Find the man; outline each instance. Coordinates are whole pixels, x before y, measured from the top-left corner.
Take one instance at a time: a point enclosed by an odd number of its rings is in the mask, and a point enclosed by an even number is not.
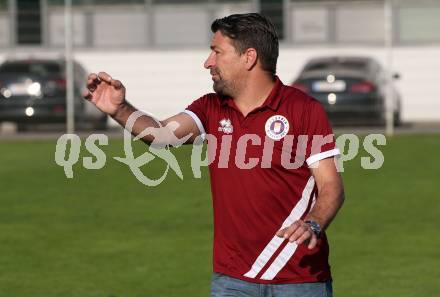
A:
[[[190,135],[188,142],[193,142],[198,137],[206,135],[211,156],[210,171],[214,213],[214,254],[211,296],[271,296],[275,297],[308,296],[332,296],[330,268],[328,262],[328,245],[324,231],[335,216],[344,199],[341,178],[335,167],[334,157],[339,154],[325,113],[318,102],[296,89],[283,85],[275,74],[278,54],[278,39],[273,25],[264,17],[255,13],[230,16],[214,21],[211,27],[213,34],[211,52],[204,65],[209,70],[212,77],[215,94],[208,94],[195,101],[183,112],[161,122],[162,127],[174,122],[174,139],[181,139]],[[125,100],[125,89],[120,81],[111,78],[107,73],[90,74],[87,84],[89,90],[84,96],[123,126],[136,109]],[[146,115],[137,119],[133,126],[132,133],[137,135],[147,128],[159,126],[155,120]],[[151,135],[144,135],[142,139],[147,143],[158,142],[156,133],[156,139]],[[291,158],[306,161],[292,167]],[[221,142],[220,149],[209,146],[216,141]],[[289,150],[289,143],[301,149]],[[165,136],[159,142],[169,142]]]

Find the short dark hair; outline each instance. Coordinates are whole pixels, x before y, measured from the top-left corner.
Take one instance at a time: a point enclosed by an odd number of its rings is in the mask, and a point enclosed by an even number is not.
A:
[[[217,19],[211,24],[211,30],[214,34],[219,30],[223,35],[232,39],[235,49],[241,54],[245,52],[247,48],[255,48],[263,69],[275,76],[277,60],[279,53],[279,48],[278,37],[274,25],[265,17],[257,13],[248,13],[246,14],[234,14],[223,18]]]

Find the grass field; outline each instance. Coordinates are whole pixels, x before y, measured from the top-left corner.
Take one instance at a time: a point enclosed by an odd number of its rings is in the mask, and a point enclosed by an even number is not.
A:
[[[74,168],[74,179],[66,179],[62,168],[54,163],[55,141],[0,141],[0,296],[13,297],[73,297],[208,296],[211,266],[212,216],[208,173],[204,171],[201,179],[194,179],[189,165],[190,146],[177,151],[178,158],[183,166],[184,180],[180,181],[172,172],[159,187],[150,188],[140,184],[126,166],[111,158],[124,156],[122,140],[110,140],[109,146],[103,148],[107,156],[106,166],[100,170],[84,170],[80,161]],[[346,204],[329,230],[335,297],[386,296],[438,296],[440,273],[440,239],[439,235],[440,197],[440,136],[402,136],[388,139],[388,144],[381,148],[385,156],[384,166],[379,170],[361,169],[359,157],[345,164]],[[143,172],[160,177],[165,165],[155,161]],[[82,150],[81,156],[89,156],[86,151]],[[145,148],[137,145],[138,152]]]

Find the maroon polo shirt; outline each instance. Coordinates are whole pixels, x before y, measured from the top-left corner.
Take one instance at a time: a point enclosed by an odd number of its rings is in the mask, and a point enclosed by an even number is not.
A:
[[[328,119],[320,103],[297,89],[285,85],[276,77],[276,82],[270,94],[263,104],[244,117],[234,103],[234,99],[221,97],[216,94],[208,94],[193,102],[184,112],[190,115],[198,125],[201,133],[206,135],[210,160],[210,171],[214,218],[213,271],[254,283],[298,283],[324,281],[331,279],[328,261],[329,248],[325,233],[315,248],[310,250],[304,245],[299,246],[275,235],[277,231],[306,216],[319,194],[309,166],[324,158],[332,157],[339,154]]]

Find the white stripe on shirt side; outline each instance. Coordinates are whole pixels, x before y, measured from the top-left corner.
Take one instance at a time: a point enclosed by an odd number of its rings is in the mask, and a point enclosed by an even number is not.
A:
[[[258,257],[254,263],[251,268],[244,276],[251,278],[255,278],[256,276],[262,269],[267,263],[272,256],[281,245],[284,240],[284,238],[279,237],[275,235],[261,253]]]
[[[288,242],[281,252],[273,262],[262,276],[261,279],[266,280],[272,280],[278,273],[286,264],[288,262],[295,252],[298,246],[295,242]]]
[[[197,115],[193,112],[189,110],[185,109],[187,110],[181,111],[186,114],[187,114],[193,119],[197,126],[200,132],[200,135],[204,141],[206,133],[203,125],[201,121]]]
[[[266,271],[261,277],[261,279],[266,280],[272,280],[287,263],[293,255],[297,249],[298,245],[294,242],[288,242],[281,252],[277,257],[272,263]],[[316,196],[314,193],[312,200],[312,205],[310,209],[312,209],[316,200]]]
[[[313,197],[312,203],[310,209],[311,210],[312,210],[316,202],[316,194],[314,194]]]
[[[248,272],[243,275],[250,278],[255,278],[258,273],[260,272],[270,259],[275,253],[281,245],[285,239],[275,235],[257,258]],[[280,229],[286,228],[287,227],[297,220],[300,219],[306,210],[309,203],[310,197],[314,189],[315,183],[313,176],[310,177],[302,193],[301,198],[292,210],[288,217],[284,221]]]
[[[338,148],[336,148],[331,150],[322,152],[311,156],[306,160],[307,165],[310,166],[314,163],[323,159],[328,158],[334,156],[340,155],[340,152]]]

